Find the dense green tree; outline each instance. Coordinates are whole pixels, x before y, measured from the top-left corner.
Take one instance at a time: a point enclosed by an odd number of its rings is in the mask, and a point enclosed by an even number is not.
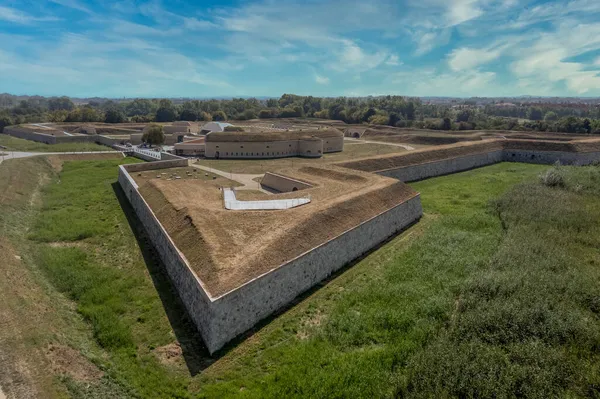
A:
[[[582,124],[582,128],[585,132],[586,133],[591,133],[592,129],[591,126],[591,122],[590,120],[586,118],[583,122]]]
[[[105,116],[104,122],[107,123],[122,123],[126,120],[125,116],[122,111],[114,108],[106,111]]]
[[[147,128],[142,137],[142,141],[143,141],[151,145],[162,145],[165,141],[165,137],[162,125],[156,124],[152,124]]]
[[[12,119],[8,116],[4,115],[5,116],[0,116],[0,133],[2,133],[4,129],[4,127],[9,126],[11,126],[13,123]]]
[[[387,125],[389,122],[389,116],[381,114],[377,114],[379,115],[374,115],[370,117],[369,122],[369,123],[377,125]]]
[[[48,100],[48,107],[49,111],[60,111],[58,110],[70,111],[74,109],[75,105],[69,97],[63,96],[56,98],[52,98]]]
[[[558,120],[558,116],[555,111],[550,111],[546,113],[544,119],[546,121],[554,121]]]
[[[198,121],[199,120],[202,121],[212,121],[212,116],[210,113],[206,112],[200,112]]]
[[[155,114],[158,108],[157,104],[147,99],[136,99],[131,102],[125,106],[125,111],[126,109],[127,116]]]
[[[224,111],[219,110],[212,113],[212,119],[216,121],[223,121],[227,120],[227,116]]]
[[[456,118],[456,122],[467,122],[470,120],[471,116],[471,111],[469,110],[462,110],[458,112]]]
[[[57,111],[53,111],[48,114],[48,119],[51,123],[52,122],[58,123],[63,122],[67,119],[69,113],[65,110],[55,110]]]
[[[238,114],[238,119],[243,120],[245,120],[256,119],[258,116],[257,112],[253,109],[248,109],[244,111],[239,115]]]
[[[160,106],[156,112],[155,119],[158,122],[172,122],[176,120],[177,118],[177,113],[175,109],[172,105],[170,106]],[[162,104],[162,99],[161,102]]]
[[[179,119],[183,121],[194,121],[198,120],[199,116],[199,112],[193,109],[183,109],[179,115]]]
[[[441,129],[444,130],[451,130],[452,128],[452,123],[450,118],[448,117],[444,117],[441,124]]]
[[[533,120],[536,121],[542,120],[544,117],[544,113],[541,108],[537,107],[530,107],[527,112],[527,119]]]

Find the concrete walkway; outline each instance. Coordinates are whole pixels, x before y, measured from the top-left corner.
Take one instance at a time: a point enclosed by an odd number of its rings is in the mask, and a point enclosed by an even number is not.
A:
[[[409,145],[405,144],[393,143],[380,141],[366,140],[350,138],[345,138],[345,141],[347,141],[352,144],[375,144],[386,145],[390,146],[401,147],[407,150],[412,151],[410,150],[415,150],[415,148]]]
[[[232,188],[223,188],[224,198],[224,207],[229,210],[281,210],[288,209],[303,205],[311,202],[310,198],[306,197],[305,198],[283,199],[256,201],[241,201],[236,199],[235,192]]]
[[[262,188],[259,182],[252,180],[258,178],[262,178],[265,174],[247,174],[231,173],[201,165],[191,163],[190,165],[195,168],[218,175],[237,182],[243,185],[234,189],[239,190],[253,190],[260,191],[264,193],[273,194],[263,189]]]

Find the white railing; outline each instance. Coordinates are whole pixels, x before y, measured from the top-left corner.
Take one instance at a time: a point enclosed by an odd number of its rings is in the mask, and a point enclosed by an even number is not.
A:
[[[156,151],[149,150],[137,148],[138,147],[133,147],[133,149],[134,153],[138,153],[144,155],[154,158],[158,160],[161,160],[162,157],[160,152]]]
[[[279,210],[288,209],[303,205],[311,202],[310,197],[289,199],[264,200],[262,201],[241,201],[236,199],[235,192],[230,188],[223,188],[224,198],[224,205],[226,209],[231,210]]]

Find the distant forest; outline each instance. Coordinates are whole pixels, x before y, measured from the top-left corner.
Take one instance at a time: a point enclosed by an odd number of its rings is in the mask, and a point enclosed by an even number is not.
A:
[[[194,121],[267,119],[276,118],[315,118],[339,120],[351,124],[369,124],[441,130],[511,130],[580,133],[600,133],[600,107],[596,101],[585,102],[527,101],[486,100],[482,102],[473,99],[431,102],[417,98],[397,96],[325,98],[284,94],[279,99],[273,98],[267,99],[245,98],[198,100],[145,99],[120,100],[96,99],[74,101],[68,97],[15,96],[8,94],[0,94],[0,132],[3,126],[34,122],[98,122],[113,123],[136,122],[170,122],[178,120]]]

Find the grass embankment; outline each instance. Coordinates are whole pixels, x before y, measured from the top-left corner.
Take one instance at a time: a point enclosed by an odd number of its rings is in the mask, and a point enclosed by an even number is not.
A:
[[[206,395],[214,397],[243,393],[250,397],[513,397],[594,396],[599,382],[598,368],[600,277],[598,268],[600,236],[599,168],[565,168],[566,188],[550,188],[539,183],[536,177],[543,166],[506,163],[455,175],[424,181],[413,185],[421,192],[426,215],[423,221],[403,236],[392,241],[225,356],[204,373]],[[511,187],[525,179],[530,182]]]
[[[18,138],[3,134],[0,134],[0,146],[6,147],[6,150],[12,151],[31,152],[75,152],[110,151],[112,148],[94,143],[87,143],[83,142],[79,143],[63,143],[50,145],[33,141]]]
[[[55,285],[77,304],[77,309],[92,326],[94,337],[106,352],[106,359],[99,362],[109,381],[116,381],[123,390],[144,397],[395,397],[420,397],[593,396],[599,383],[597,350],[600,343],[600,274],[598,270],[600,238],[598,230],[600,219],[600,168],[563,168],[564,186],[547,187],[536,178],[544,166],[506,163],[413,184],[421,193],[426,216],[419,224],[358,263],[215,361],[194,378],[178,364],[161,361],[155,349],[175,341],[163,308],[111,186],[116,178],[116,161],[66,163],[59,180],[44,192],[44,209],[30,234],[38,243],[38,261]],[[72,394],[81,395],[109,388],[73,383]]]
[[[75,396],[84,396],[98,390],[108,397],[117,397],[123,392],[128,392],[126,396],[157,397],[187,397],[186,383],[177,371],[171,372],[161,364],[154,350],[175,342],[175,338],[156,288],[148,276],[148,270],[113,188],[117,174],[117,164],[131,162],[131,159],[112,161],[88,161],[66,162],[58,180],[44,189],[42,210],[29,235],[30,239],[38,243],[35,247],[36,261],[56,288],[77,304],[77,310],[91,326],[94,338],[109,359],[99,364],[106,374],[103,380],[117,382],[120,390],[106,391],[106,384],[80,384],[73,380],[69,387]],[[159,275],[157,285],[164,284],[164,276]]]

